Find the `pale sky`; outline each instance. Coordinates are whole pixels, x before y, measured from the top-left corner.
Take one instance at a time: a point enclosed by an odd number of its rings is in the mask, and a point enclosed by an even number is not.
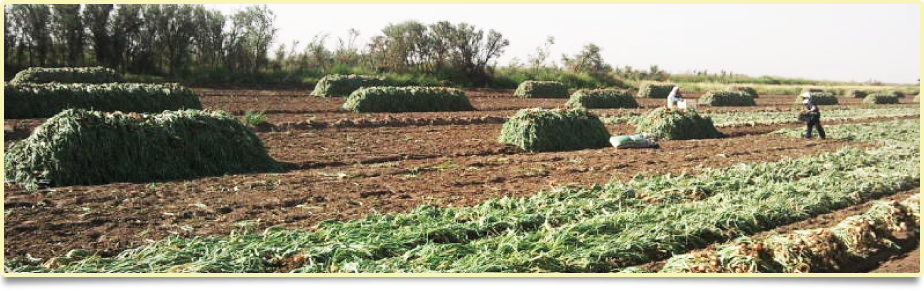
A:
[[[298,40],[303,44],[319,33],[329,33],[328,48],[333,48],[338,37],[345,37],[349,28],[360,30],[360,43],[379,33],[387,24],[415,20],[428,24],[443,20],[454,23],[466,22],[484,30],[495,29],[511,41],[498,64],[505,65],[515,56],[524,62],[551,35],[557,41],[552,47],[553,60],[560,63],[561,53],[574,54],[586,43],[594,43],[601,47],[604,60],[612,65],[646,69],[652,64],[672,73],[684,73],[692,70],[729,71],[755,76],[766,75],[840,81],[866,81],[871,79],[891,83],[915,83],[920,74],[920,5],[590,5],[380,5],[358,4],[346,5],[291,4],[269,6],[277,16],[277,44]],[[232,13],[245,5],[206,5]]]

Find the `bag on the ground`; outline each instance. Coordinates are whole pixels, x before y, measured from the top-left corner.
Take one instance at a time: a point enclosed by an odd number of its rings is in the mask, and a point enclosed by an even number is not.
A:
[[[618,149],[637,148],[659,148],[658,142],[644,133],[632,135],[625,135],[613,136],[609,139],[611,144]]]

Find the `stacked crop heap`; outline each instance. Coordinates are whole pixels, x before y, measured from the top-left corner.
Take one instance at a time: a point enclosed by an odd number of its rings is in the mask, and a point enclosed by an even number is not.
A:
[[[838,105],[838,100],[835,95],[827,92],[810,92],[812,102],[816,105]],[[801,104],[803,100],[801,96],[796,96],[796,102]]]
[[[751,95],[743,91],[710,91],[699,97],[698,103],[713,106],[756,106],[754,99]]]
[[[676,85],[674,84],[644,82],[639,86],[639,90],[637,94],[638,97],[659,98],[667,98],[671,91]]]
[[[870,104],[899,104],[899,97],[892,95],[883,94],[879,93],[869,95],[863,99],[863,103]]]
[[[600,148],[609,146],[610,134],[601,121],[594,115],[582,109],[564,110],[559,109],[549,110],[535,108],[520,110],[504,124],[498,140],[502,143],[515,145],[524,150],[534,152],[576,150],[592,148]]]
[[[732,85],[734,86],[729,86],[724,90],[729,91],[741,91],[748,95],[752,98],[758,98],[759,96],[757,90],[751,87],[741,86],[736,86]]]
[[[631,122],[635,127],[637,132],[645,132],[653,134],[663,139],[672,140],[680,140],[701,139],[722,138],[724,135],[716,129],[711,118],[700,116],[696,110],[686,110],[668,109],[662,107],[651,111],[645,117],[635,119]]]
[[[51,68],[33,67],[19,72],[10,82],[13,84],[40,83],[90,83],[94,84],[107,83],[115,83],[123,81],[120,75],[112,69],[101,67],[83,67],[61,68]]]
[[[470,111],[474,109],[463,91],[457,89],[433,87],[367,87],[354,91],[344,103],[343,108],[356,112],[425,112],[448,111]]]
[[[850,89],[852,90],[847,90],[845,93],[845,97],[856,98],[864,98],[868,96],[870,94],[867,92],[862,90]]]
[[[885,93],[885,94],[896,97],[897,98],[905,98],[906,96],[903,92],[896,90],[892,90]]]
[[[364,87],[383,86],[387,86],[388,84],[384,77],[369,76],[361,75],[327,75],[317,83],[311,95],[319,97],[346,97],[356,90]]]
[[[165,110],[198,109],[203,108],[195,92],[177,84],[147,84],[125,83],[91,84],[65,84],[51,83],[49,84],[28,84],[8,85],[4,87],[5,105],[4,109],[5,117],[14,119],[27,118],[43,118],[52,116],[66,109],[83,109],[105,111],[144,112],[160,112]]]
[[[595,108],[638,108],[639,105],[633,96],[626,90],[604,89],[587,90],[583,89],[574,93],[566,104],[566,107],[573,108],[577,108],[581,107],[590,109]]]
[[[80,110],[66,110],[51,118],[34,130],[30,137],[11,145],[5,155],[5,176],[7,182],[21,183],[28,188],[34,189],[41,185],[56,186],[101,184],[115,182],[147,182],[166,179],[180,179],[259,171],[272,171],[280,169],[280,165],[268,155],[262,143],[252,131],[232,116],[227,113],[193,110],[163,112],[155,115],[114,113]]]
[[[527,98],[568,98],[568,90],[566,86],[560,82],[552,81],[524,81],[517,88],[513,96]]]
[[[919,102],[919,95],[916,95],[913,100],[913,102]]]

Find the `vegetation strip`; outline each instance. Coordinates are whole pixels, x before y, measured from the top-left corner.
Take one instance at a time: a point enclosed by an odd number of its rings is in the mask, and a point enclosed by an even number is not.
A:
[[[122,77],[115,71],[111,69],[102,67],[75,67],[53,68],[32,67],[18,72],[14,78],[9,82],[13,84],[42,83],[90,83],[94,84],[107,83],[117,83],[123,81]]]
[[[772,236],[759,241],[746,237],[737,238],[734,242],[716,245],[704,250],[693,251],[689,253],[672,257],[659,272],[667,273],[781,273],[835,272],[851,261],[868,258],[879,249],[898,248],[893,242],[899,234],[908,236],[917,237],[920,231],[920,192],[900,202],[893,200],[876,201],[866,213],[848,217],[833,227],[795,231],[791,233]],[[644,272],[638,269],[629,271]]]
[[[12,272],[454,272],[608,272],[704,247],[711,243],[765,230],[874,198],[915,187],[919,180],[918,126],[916,122],[900,121],[893,126],[875,124],[860,128],[871,133],[855,135],[883,142],[884,148],[867,151],[848,148],[832,153],[773,163],[745,164],[725,169],[707,170],[696,176],[637,178],[625,183],[616,183],[584,189],[558,189],[522,199],[505,198],[486,201],[474,207],[456,208],[420,207],[408,213],[392,215],[371,215],[362,220],[321,223],[315,231],[289,230],[273,227],[260,234],[247,233],[249,223],[241,222],[242,231],[227,237],[170,238],[141,248],[127,251],[114,258],[101,258],[91,255],[52,269],[24,265],[12,259],[6,267]],[[660,199],[648,198],[657,192],[667,196]],[[888,132],[913,134],[892,136]]]
[[[113,111],[151,113],[157,113],[167,110],[202,109],[202,105],[196,93],[185,87],[175,84],[147,84],[125,83],[89,84],[68,84],[51,83],[47,84],[30,84],[8,85],[4,86],[4,116],[8,119],[41,118],[51,117],[67,109],[81,109],[103,111]]]
[[[744,111],[740,112],[729,112],[704,114],[712,119],[716,127],[768,125],[782,124],[799,122],[797,119],[798,111],[773,112],[759,112]],[[823,122],[858,120],[872,118],[907,117],[920,115],[920,108],[913,108],[906,107],[902,108],[853,109],[826,110],[822,111],[821,117]],[[611,124],[632,123],[643,117],[638,114],[626,114],[600,117],[602,121],[607,124]]]

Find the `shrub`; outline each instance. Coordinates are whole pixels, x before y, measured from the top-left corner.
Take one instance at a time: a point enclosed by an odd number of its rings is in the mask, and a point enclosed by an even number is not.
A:
[[[899,98],[893,95],[881,94],[871,94],[864,98],[862,102],[868,104],[899,104]]]
[[[568,98],[568,90],[561,82],[553,81],[524,81],[519,85],[514,93],[514,97],[537,98]]]
[[[644,82],[639,86],[639,90],[637,94],[638,97],[659,98],[667,98],[671,91],[676,85],[674,84],[662,83]]]
[[[861,90],[851,89],[846,91],[844,96],[846,97],[855,98],[864,98],[868,96],[869,94],[868,92]]]
[[[565,106],[571,108],[576,108],[581,107],[590,109],[593,108],[638,108],[639,105],[633,96],[626,90],[606,89],[601,89],[589,90],[583,89],[572,94]]]
[[[14,84],[37,83],[92,83],[94,84],[123,82],[122,77],[115,71],[111,69],[102,67],[81,67],[51,68],[33,67],[19,72],[10,82]]]
[[[745,93],[752,98],[758,98],[759,96],[757,90],[751,87],[741,86],[737,86],[731,85],[733,86],[729,86],[724,90],[729,91],[741,91]]]
[[[610,135],[603,123],[594,115],[583,109],[564,110],[560,109],[549,110],[538,108],[520,110],[504,124],[498,140],[502,143],[515,145],[524,150],[534,152],[577,150],[591,148],[602,148],[610,145],[608,140]]]
[[[50,186],[89,185],[117,182],[130,182],[141,183],[166,179],[181,179],[258,171],[277,171],[281,167],[267,153],[262,143],[252,131],[228,113],[193,110],[168,111],[153,115],[135,113],[105,112],[69,109],[57,114],[35,129],[29,137],[10,146],[5,155],[5,176],[8,182],[21,183],[32,190],[41,184]]]
[[[696,110],[685,110],[669,109],[662,107],[651,111],[644,117],[635,119],[632,123],[635,127],[637,132],[645,132],[653,134],[663,139],[672,140],[707,139],[724,137],[724,135],[716,129],[711,118],[700,116]]]
[[[317,82],[311,95],[319,97],[346,97],[356,90],[363,87],[384,86],[389,85],[385,78],[381,77],[361,75],[328,75]]]
[[[699,104],[705,104],[713,106],[756,106],[754,99],[747,93],[743,91],[709,91],[701,96],[698,101]]]
[[[195,92],[177,84],[149,84],[127,83],[91,84],[68,84],[51,83],[47,84],[30,84],[8,85],[4,87],[5,105],[4,109],[5,117],[14,119],[27,118],[43,118],[50,117],[66,109],[81,109],[105,111],[144,112],[160,112],[165,110],[198,109],[202,108],[201,102]]]
[[[242,120],[244,124],[250,127],[256,127],[261,126],[267,124],[268,117],[265,115],[265,111],[251,111],[249,110],[244,113]]]
[[[811,92],[810,95],[813,103],[817,105],[838,105],[838,100],[835,95],[825,92]],[[796,103],[802,104],[801,103],[803,99],[800,93],[800,96],[796,96]]]
[[[353,92],[345,102],[342,108],[356,112],[424,112],[447,111],[470,111],[474,109],[463,91],[457,89],[434,87],[365,87]]]

